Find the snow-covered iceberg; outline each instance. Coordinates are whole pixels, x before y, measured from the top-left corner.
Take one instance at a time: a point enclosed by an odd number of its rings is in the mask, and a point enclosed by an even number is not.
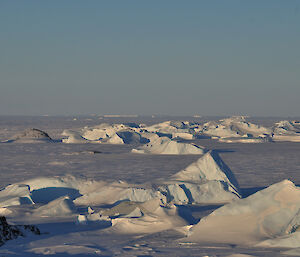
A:
[[[181,171],[172,176],[169,181],[165,181],[163,186],[160,187],[160,190],[165,193],[170,200],[178,204],[186,204],[190,203],[205,204],[216,204],[230,202],[240,197],[238,183],[234,175],[227,165],[223,161],[216,152],[210,151]]]

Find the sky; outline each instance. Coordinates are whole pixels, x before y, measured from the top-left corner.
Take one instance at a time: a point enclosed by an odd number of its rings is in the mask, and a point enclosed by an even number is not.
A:
[[[300,0],[260,0],[242,1],[190,0],[186,1],[170,0],[153,0],[149,1],[133,0],[106,1],[96,0],[53,0],[49,1],[31,0],[0,0],[0,115],[83,115],[87,114],[190,115],[216,115],[285,116],[300,116]]]

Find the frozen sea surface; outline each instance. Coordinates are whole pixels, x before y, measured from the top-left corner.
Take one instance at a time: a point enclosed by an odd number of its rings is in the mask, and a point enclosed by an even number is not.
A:
[[[130,152],[135,145],[76,144],[50,143],[38,144],[4,143],[0,145],[0,187],[39,176],[60,176],[70,174],[75,176],[98,180],[123,180],[133,183],[155,183],[155,179],[167,179],[200,157],[193,155],[178,156],[174,155],[144,155],[134,154]],[[239,182],[243,195],[246,196],[283,179],[288,179],[300,185],[300,143],[283,142],[255,144],[221,143],[217,141],[208,139],[199,139],[192,142],[210,149],[214,149],[218,151],[221,157],[231,169]],[[116,255],[127,256],[225,256],[235,253],[247,254],[253,256],[281,256],[280,250],[240,248],[235,246],[219,245],[202,246],[196,244],[188,245],[180,244],[176,241],[181,235],[167,231],[137,238],[120,236],[115,238],[103,237],[99,239],[99,234],[92,231],[84,231],[80,233],[86,233],[87,243],[98,240],[103,249],[96,254],[110,256]],[[165,117],[151,118],[151,117],[100,119],[96,116],[82,117],[7,117],[1,116],[0,121],[0,140],[5,140],[27,128],[37,128],[47,132],[53,139],[61,139],[61,132],[65,129],[73,129],[96,125],[105,122],[114,123],[131,122],[152,124],[168,120],[187,120],[204,121],[220,118]],[[16,256],[16,251],[9,252],[12,246],[19,248],[20,256],[27,256],[24,250],[27,244],[35,245],[34,239],[28,238],[9,242],[0,248],[0,256]],[[218,206],[194,206],[192,210],[195,217],[200,218],[208,214]],[[66,238],[65,234],[55,236],[53,240],[65,240],[67,244],[72,244],[73,237],[77,237],[71,227]],[[269,125],[285,118],[261,119],[255,118],[250,121],[263,125]],[[43,224],[41,229],[48,229],[47,224]],[[39,238],[38,244],[43,245],[43,239]],[[49,235],[47,235],[46,240],[49,244]],[[69,256],[65,254],[55,256]],[[37,256],[30,253],[28,256]]]

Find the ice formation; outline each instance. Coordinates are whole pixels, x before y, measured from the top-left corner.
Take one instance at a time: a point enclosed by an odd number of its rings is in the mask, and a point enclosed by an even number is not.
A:
[[[216,153],[210,152],[204,155],[196,162],[190,165],[185,169],[177,173],[168,181],[153,185],[132,184],[122,181],[109,182],[105,181],[98,181],[76,178],[71,176],[47,178],[42,176],[5,187],[0,193],[0,200],[1,212],[13,217],[17,212],[16,205],[27,203],[25,218],[34,217],[38,219],[61,217],[77,218],[76,222],[80,224],[98,221],[108,226],[112,225],[111,231],[122,233],[150,233],[185,225],[186,221],[178,215],[178,209],[174,204],[182,205],[192,203],[208,204],[229,202],[239,197],[238,190],[238,185],[230,170]],[[91,206],[99,206],[104,209],[98,213],[90,211],[86,214],[79,214],[78,208],[85,207],[91,210]]]
[[[122,144],[141,143],[141,144],[149,142],[148,138],[143,137],[141,133],[139,133],[140,130],[138,126],[132,126],[132,124],[124,125],[126,124],[115,124],[111,125],[104,123],[97,126],[90,128],[86,127],[78,131],[74,131],[66,130],[61,135],[68,137],[62,140],[65,143],[97,143],[118,144]]]
[[[271,129],[261,126],[247,122],[245,116],[232,116],[234,117],[218,120],[220,121],[210,121],[204,124],[203,123],[202,132],[203,134],[215,137],[224,138],[240,137],[244,136],[249,137],[265,137],[271,134]]]
[[[146,131],[159,134],[159,135],[163,136],[167,136],[171,138],[176,138],[185,139],[189,140],[194,138],[195,131],[194,130],[190,125],[190,123],[186,121],[168,121],[160,123],[149,126],[145,126],[143,127]]]
[[[275,124],[273,128],[273,140],[276,141],[283,141],[300,142],[300,122],[298,121],[290,121],[284,120]]]
[[[27,129],[24,131],[13,136],[10,140],[4,141],[5,142],[9,143],[13,142],[18,143],[40,143],[53,142],[52,138],[45,132],[41,130],[34,128],[30,128],[32,129]]]
[[[117,219],[112,220],[112,226],[111,231],[118,233],[127,234],[143,234],[159,232],[165,230],[169,229],[173,229],[184,226],[189,224],[186,220],[181,217],[178,212],[178,208],[174,205],[165,205],[165,203],[162,203],[160,199],[157,198],[143,203],[138,203],[134,205],[135,209],[131,212],[126,215],[127,217],[124,216]],[[133,218],[128,218],[128,216],[131,217],[133,212],[136,212],[141,216]]]
[[[75,131],[66,130],[63,132],[63,136],[69,137],[62,140],[66,143],[75,143],[98,142],[112,144],[126,144],[137,143],[144,144],[149,142],[151,138],[157,137],[157,135],[162,137],[165,136],[175,139],[173,138],[185,139],[189,140],[195,138],[195,133],[194,129],[189,122],[180,122],[169,121],[149,126],[143,124],[128,123],[122,124],[111,124],[103,123],[99,125],[91,127],[85,127],[79,130]]]
[[[248,245],[285,247],[288,240],[295,248],[300,242],[294,239],[298,237],[298,233],[295,233],[300,225],[299,211],[300,209],[300,189],[295,186],[291,181],[284,180],[252,195],[247,198],[234,201],[216,210],[208,216],[200,220],[200,222],[191,228],[188,236],[184,241],[192,242],[242,244]]]
[[[152,154],[179,154],[177,155],[184,154],[199,154],[201,155],[205,153],[205,149],[194,144],[186,143],[182,143],[172,140],[167,137],[160,137],[158,138],[150,141],[149,143],[142,146],[137,149],[133,149],[132,151],[133,153]]]
[[[140,186],[136,185],[130,185],[125,182],[114,182],[105,184],[100,187],[94,189],[93,191],[85,193],[83,191],[79,191],[84,195],[74,200],[74,203],[80,205],[98,205],[113,204],[120,201],[126,201],[144,202],[150,200],[154,198],[159,198],[161,199],[165,197],[159,192],[151,188],[148,188],[141,185]]]
[[[161,186],[161,190],[170,198],[170,200],[178,204],[196,203],[199,204],[216,204],[230,202],[240,197],[238,183],[234,175],[226,164],[222,160],[216,152],[210,151],[181,171],[172,176],[169,181],[165,181],[165,185]]]
[[[100,141],[94,140],[89,140],[81,136],[79,132],[74,131],[70,130],[64,130],[62,134],[65,138],[62,139],[62,142],[65,143],[80,143],[78,144],[85,143],[100,143]]]
[[[17,205],[26,204],[32,204],[33,202],[30,195],[30,191],[28,185],[24,185],[20,184],[22,185],[9,185],[5,188],[0,191],[0,207],[5,207]]]
[[[233,116],[233,117],[222,119],[218,121],[211,121],[201,124],[196,122],[178,121],[168,121],[148,126],[144,124],[108,124],[104,123],[93,127],[86,127],[77,131],[64,130],[63,136],[69,137],[62,140],[66,143],[87,143],[128,144],[145,144],[150,143],[146,146],[138,149],[140,153],[144,152],[159,151],[155,149],[149,150],[156,137],[163,137],[166,142],[165,136],[171,139],[180,139],[189,140],[197,138],[214,138],[226,143],[262,143],[272,141],[292,141],[296,142],[300,141],[300,126],[298,121],[281,121],[277,123],[271,128],[266,127],[254,124],[246,120],[245,116]]]

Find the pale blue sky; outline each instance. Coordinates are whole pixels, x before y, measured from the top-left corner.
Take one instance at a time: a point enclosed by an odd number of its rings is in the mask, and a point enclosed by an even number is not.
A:
[[[127,0],[114,1],[86,0],[17,1],[11,0],[0,0],[0,115],[12,114],[27,115],[126,114],[219,115],[286,116],[300,116],[300,1],[253,0],[239,1],[190,0],[186,1],[166,0],[137,1]]]

